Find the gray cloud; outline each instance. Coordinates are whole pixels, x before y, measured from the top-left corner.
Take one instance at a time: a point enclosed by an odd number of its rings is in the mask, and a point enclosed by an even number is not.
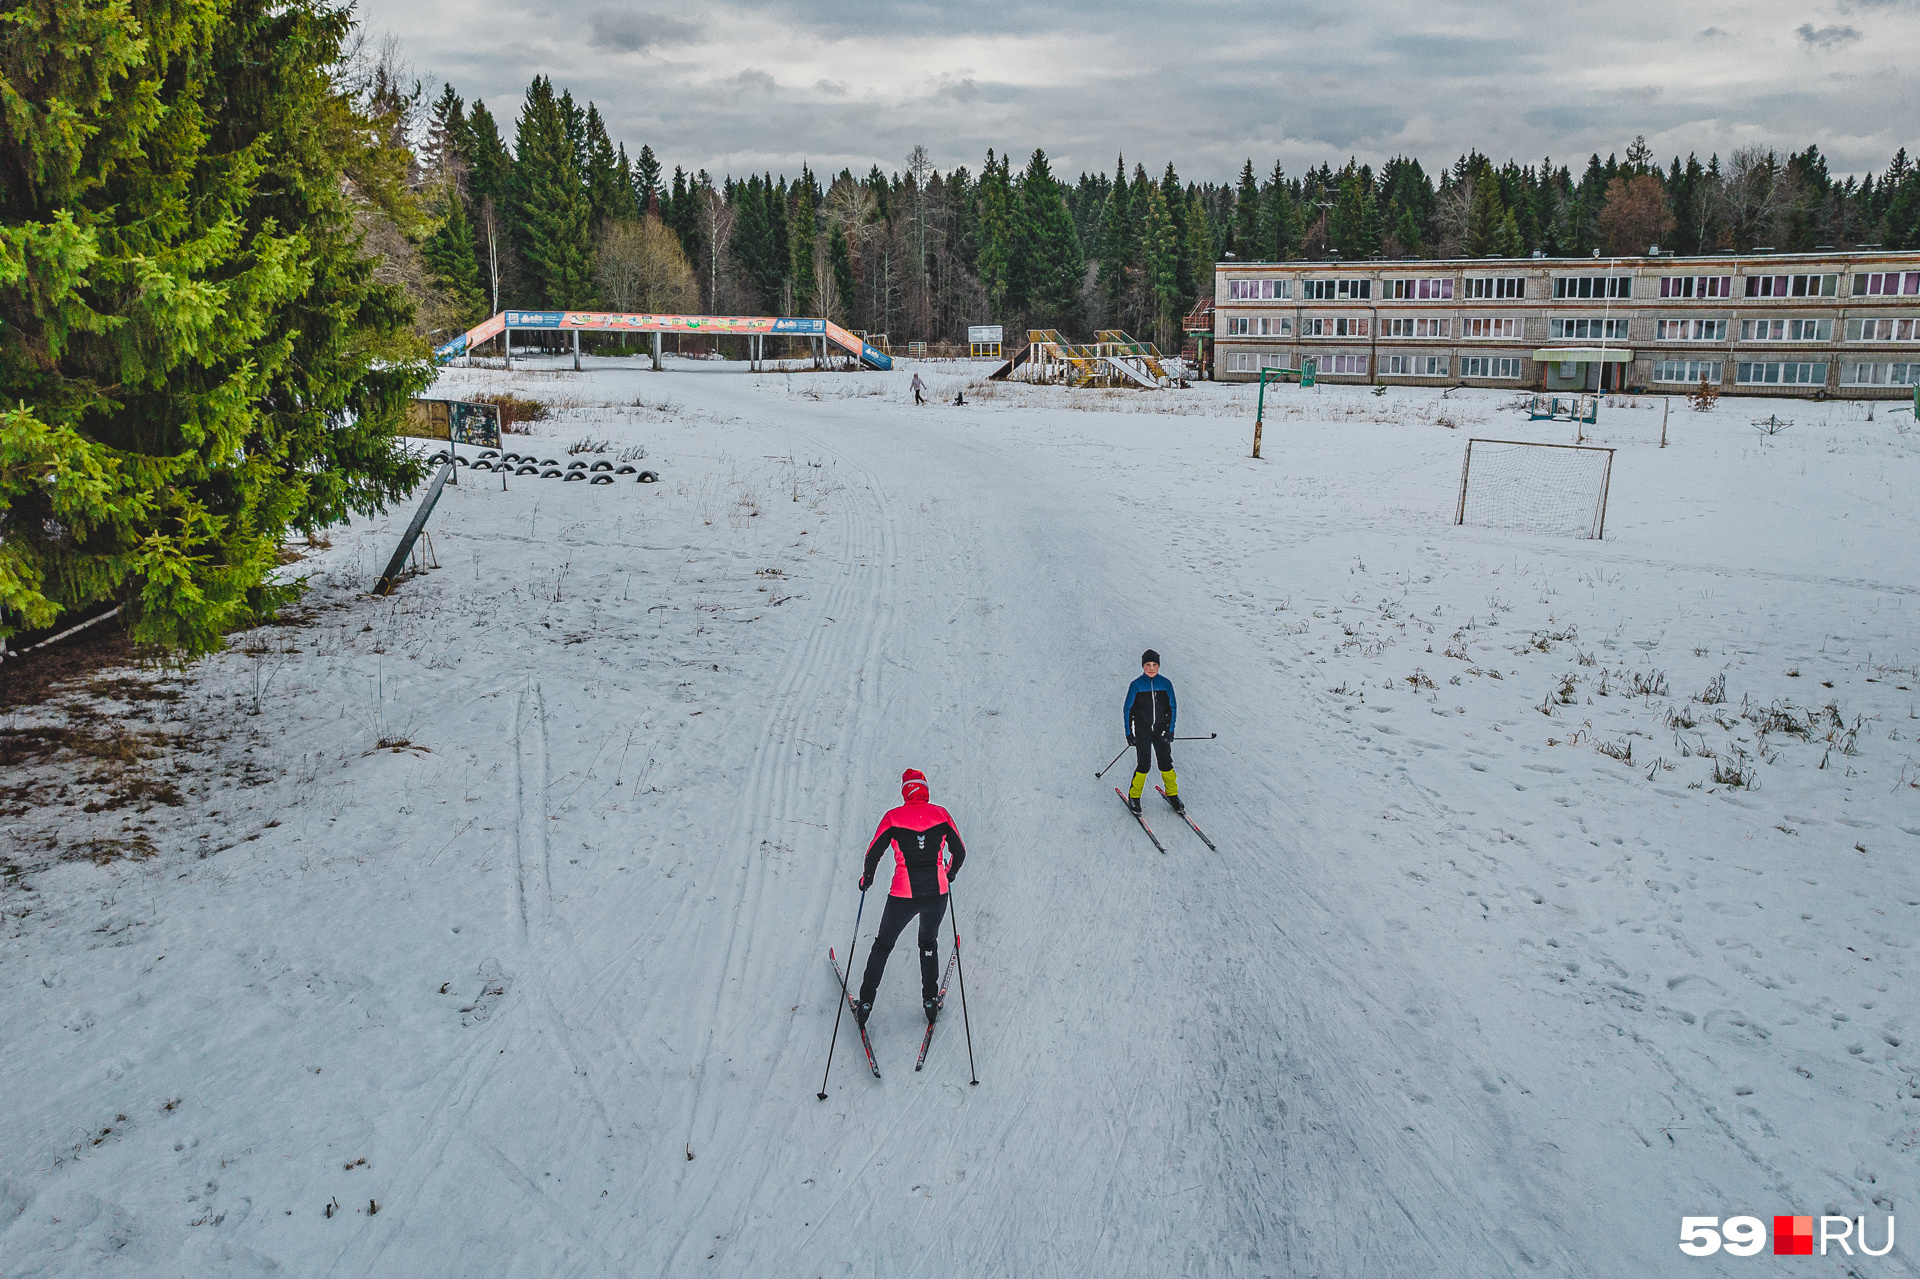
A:
[[[1248,155],[1263,175],[1277,159],[1290,173],[1353,156],[1371,165],[1407,153],[1434,171],[1473,147],[1500,160],[1618,154],[1641,133],[1663,154],[1708,156],[1752,144],[1794,150],[1816,143],[1838,174],[1881,170],[1920,117],[1920,81],[1907,72],[1905,51],[1920,44],[1920,0],[1822,0],[1818,22],[1801,0],[1705,0],[1677,30],[1666,0],[1616,0],[1608,22],[1582,34],[1574,75],[1563,48],[1539,36],[1537,6],[1516,0],[1379,0],[1363,17],[1331,0],[1168,7],[1156,0],[1058,0],[1043,23],[1010,23],[1005,7],[953,0],[861,0],[831,7],[790,0],[593,0],[577,11],[556,0],[462,0],[462,22],[445,21],[446,7],[406,0],[359,0],[357,14],[375,34],[391,29],[422,73],[444,78],[469,100],[484,97],[509,131],[526,85],[537,74],[597,105],[631,155],[642,144],[689,171],[796,173],[803,158],[818,172],[900,168],[915,144],[925,143],[938,166],[979,168],[988,148],[1020,158],[1043,146],[1060,174],[1111,170],[1118,151],[1158,172],[1170,159],[1193,180],[1231,181]],[[1875,111],[1859,112],[1861,81],[1871,81]],[[1869,21],[1848,19],[1849,6],[1872,10]]]
[[[588,14],[593,47],[620,52],[635,52],[657,45],[683,43],[695,39],[700,29],[693,24],[641,12],[603,9]]]
[[[1816,29],[1809,23],[1804,23],[1795,30],[1798,37],[1806,44],[1821,48],[1831,48],[1860,39],[1862,34],[1852,26],[1830,25]]]

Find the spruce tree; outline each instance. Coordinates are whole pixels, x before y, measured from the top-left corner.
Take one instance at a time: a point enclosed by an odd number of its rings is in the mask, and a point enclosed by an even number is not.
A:
[[[15,9],[0,131],[0,429],[0,636],[53,623],[62,613],[116,600],[136,639],[194,653],[218,647],[225,632],[268,613],[299,590],[269,583],[284,535],[383,507],[416,485],[422,470],[394,438],[408,398],[432,377],[403,292],[373,280],[373,264],[361,256],[347,188],[412,224],[404,183],[410,157],[391,148],[389,121],[370,118],[332,86],[329,74],[351,25],[346,13],[295,0],[244,0],[224,6]]]
[[[1180,302],[1182,322],[1187,307],[1199,296],[1211,296],[1214,266],[1216,261],[1214,254],[1214,238],[1210,219],[1203,202],[1197,192],[1189,196],[1188,205],[1186,254],[1192,286],[1183,293]]]
[[[1235,199],[1231,250],[1239,258],[1257,260],[1261,255],[1258,239],[1260,208],[1258,181],[1249,157],[1240,176]]]
[[[531,271],[546,306],[561,310],[591,306],[593,295],[590,202],[574,163],[575,149],[569,130],[570,100],[556,101],[547,77],[535,77],[516,129],[515,157],[508,188],[513,227],[522,256]]]
[[[980,207],[980,240],[978,277],[987,298],[990,314],[1004,317],[1009,303],[1009,265],[1012,248],[1012,220],[1010,180],[1006,158],[997,159],[990,148],[979,191]]]
[[[633,187],[639,214],[660,213],[659,207],[662,165],[650,146],[643,144],[633,166]]]
[[[1136,215],[1133,206],[1133,196],[1128,185],[1123,154],[1118,159],[1115,178],[1109,190],[1107,208],[1102,220],[1103,241],[1099,248],[1100,284],[1109,324],[1123,328],[1129,323],[1125,315],[1125,302],[1129,287],[1129,276],[1137,265]]]
[[[488,299],[481,287],[479,266],[474,253],[472,229],[465,212],[464,202],[455,186],[449,181],[441,190],[443,220],[422,245],[422,256],[437,281],[455,301],[463,324],[471,325],[487,313]]]
[[[1496,253],[1503,257],[1512,258],[1522,257],[1525,251],[1516,216],[1511,208],[1505,212],[1493,241],[1491,252]]]
[[[425,158],[428,179],[435,182],[451,180],[464,192],[466,186],[467,156],[472,146],[463,102],[450,83],[443,86],[443,91],[432,107]]]
[[[1178,279],[1181,248],[1179,234],[1166,203],[1164,186],[1150,183],[1146,185],[1146,195],[1142,234],[1141,258],[1153,314],[1154,331],[1153,340],[1163,347],[1169,346],[1178,319],[1179,295]]]
[[[839,301],[839,313],[824,317],[837,322],[844,322],[852,314],[851,308],[855,293],[855,280],[845,231],[837,228],[828,232],[829,244],[828,248],[830,265],[834,278]]]
[[[1506,213],[1501,201],[1497,179],[1490,168],[1484,167],[1473,175],[1473,189],[1464,238],[1464,251],[1468,257],[1481,257],[1497,251],[1501,225]]]
[[[1277,161],[1262,192],[1259,237],[1261,254],[1269,261],[1281,261],[1292,257],[1298,242],[1299,231],[1296,207],[1281,165]]]
[[[1077,322],[1080,283],[1085,261],[1072,218],[1043,150],[1036,149],[1020,179],[1009,270],[1009,294],[1015,305],[1029,310],[1042,327],[1072,328]]]
[[[618,217],[626,215],[632,200],[630,181],[621,182],[616,154],[596,105],[590,102],[585,114],[583,151],[586,158],[583,177],[588,199],[590,227],[596,230]]]
[[[814,253],[817,233],[814,206],[814,184],[810,172],[803,166],[801,180],[795,183],[794,205],[789,220],[788,248],[789,260],[788,272],[792,287],[792,315],[810,316],[814,309]]]

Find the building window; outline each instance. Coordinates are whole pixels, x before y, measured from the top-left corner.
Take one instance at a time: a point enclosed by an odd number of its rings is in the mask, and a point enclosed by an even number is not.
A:
[[[1736,366],[1736,382],[1740,384],[1824,385],[1827,373],[1827,363],[1738,362]]]
[[[1750,276],[1746,278],[1745,297],[1762,298],[1837,296],[1838,274],[1802,274],[1804,275]]]
[[[1382,281],[1382,297],[1386,300],[1453,300],[1456,282],[1450,277],[1440,278],[1406,279]]]
[[[1331,366],[1327,371],[1333,374],[1356,375],[1364,376],[1367,372],[1368,357],[1363,355],[1345,355],[1337,354],[1330,357]]]
[[[1371,297],[1371,279],[1323,279],[1303,281],[1303,298],[1310,300],[1336,300],[1367,299]]]
[[[1304,337],[1363,337],[1368,335],[1369,321],[1364,318],[1321,317],[1301,320],[1300,335]]]
[[[1868,319],[1851,319],[1846,322],[1845,332],[1847,341],[1911,341],[1920,340],[1920,320],[1913,319],[1877,317]]]
[[[1599,276],[1555,277],[1554,282],[1554,295],[1555,299],[1618,298],[1631,298],[1633,277],[1624,275],[1603,275]]]
[[[1430,355],[1388,355],[1382,357],[1382,374],[1392,376],[1444,377],[1448,375],[1449,360],[1446,356]]]
[[[1728,322],[1724,319],[1714,320],[1684,320],[1659,320],[1656,325],[1656,339],[1664,341],[1714,341],[1725,340]]]
[[[1832,337],[1832,321],[1828,319],[1777,319],[1773,320],[1745,320],[1741,321],[1740,340],[1761,342],[1770,341],[1805,342],[1810,341],[1830,341]]]
[[[1662,277],[1660,283],[1660,298],[1731,298],[1731,276],[1710,276],[1684,277]]]
[[[1521,376],[1520,359],[1516,357],[1467,356],[1461,358],[1461,377],[1466,378],[1517,378]]]
[[[1524,277],[1491,277],[1487,278],[1470,278],[1464,281],[1464,296],[1468,299],[1483,299],[1492,300],[1524,298]]]
[[[1518,318],[1463,318],[1461,336],[1465,338],[1515,338],[1519,336],[1519,322]]]
[[[1246,336],[1251,334],[1252,324],[1250,317],[1228,317],[1227,322],[1227,336]]]
[[[1910,295],[1920,293],[1920,272],[1890,272],[1886,273],[1855,274],[1852,292],[1854,296],[1877,296]]]
[[[1228,300],[1235,301],[1287,300],[1291,298],[1291,280],[1281,279],[1243,279],[1228,281]]]
[[[1550,336],[1555,339],[1604,340],[1623,339],[1627,337],[1627,319],[1579,318],[1552,318],[1550,322]]]
[[[1656,382],[1697,384],[1703,380],[1714,385],[1721,383],[1723,376],[1723,361],[1663,360],[1653,362],[1652,380]]]
[[[1390,318],[1381,320],[1381,336],[1403,338],[1443,338],[1449,336],[1451,320],[1446,318]]]
[[[1872,385],[1914,385],[1920,382],[1920,363],[1844,363],[1842,367],[1841,381],[1843,385],[1865,386]]]
[[[1291,317],[1261,317],[1258,321],[1257,327],[1259,336],[1286,336],[1291,334],[1292,328]]]
[[[1226,371],[1231,372],[1245,372],[1250,373],[1255,371],[1255,355],[1250,352],[1229,352],[1226,356]]]

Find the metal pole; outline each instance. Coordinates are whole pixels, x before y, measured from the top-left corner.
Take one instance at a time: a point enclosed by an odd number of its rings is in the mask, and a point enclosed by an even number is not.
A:
[[[581,337],[579,329],[574,329],[572,335],[574,371],[581,371]]]
[[[652,334],[652,371],[662,371],[662,351],[663,341],[661,332],[657,330]]]
[[[1670,397],[1663,397],[1663,409],[1662,432],[1660,444],[1661,449],[1667,447],[1667,434],[1668,416],[1670,409]]]
[[[860,891],[860,903],[856,913],[856,923],[853,938],[850,942],[846,969],[842,974],[842,998],[838,1009],[830,1042],[829,1058],[823,1078],[821,1091],[816,1096],[823,1101],[827,1099],[826,1085],[830,1072],[834,1048],[837,1043],[837,1030],[848,1003],[847,990],[854,959],[854,951],[857,941],[859,922],[864,909],[865,889]]]
[[[512,371],[511,336],[511,327],[503,327],[503,348],[505,355],[505,367],[507,371]]]
[[[957,930],[957,913],[954,909],[949,888],[949,917],[953,932],[953,943],[956,969],[959,979],[963,1013],[963,1024],[965,1028],[968,1047],[971,1078],[969,1084],[976,1087],[979,1083],[974,1058],[964,979],[964,963],[960,956],[960,941]]]
[[[1260,374],[1259,389],[1252,453],[1254,459],[1260,459],[1264,404],[1264,391],[1269,370],[1263,367]]]

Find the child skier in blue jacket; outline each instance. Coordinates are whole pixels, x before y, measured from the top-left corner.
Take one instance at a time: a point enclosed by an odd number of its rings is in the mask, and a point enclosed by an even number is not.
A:
[[[1160,659],[1156,650],[1148,649],[1142,655],[1142,675],[1131,682],[1123,703],[1123,727],[1128,745],[1135,747],[1137,754],[1136,767],[1128,794],[1128,803],[1137,815],[1141,810],[1141,798],[1151,757],[1157,755],[1166,797],[1177,812],[1184,812],[1184,805],[1178,794],[1178,781],[1172,765],[1170,743],[1174,736],[1177,705],[1173,688],[1169,680],[1159,674]]]

